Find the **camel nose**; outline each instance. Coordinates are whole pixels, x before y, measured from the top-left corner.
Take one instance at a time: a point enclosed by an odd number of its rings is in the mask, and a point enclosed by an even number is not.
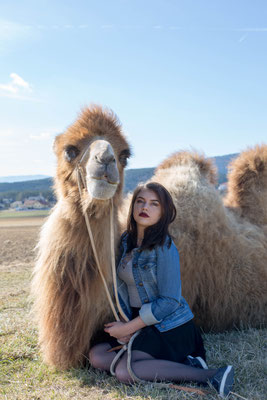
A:
[[[115,162],[115,158],[113,154],[109,154],[111,153],[105,151],[103,154],[99,154],[95,155],[95,160],[99,163],[107,165],[113,162]]]
[[[91,155],[95,161],[96,162],[100,164],[108,165],[115,162],[115,157],[113,149],[111,145],[107,141],[101,140],[97,140],[99,141],[95,141],[92,147],[91,151]]]
[[[91,177],[99,179],[105,178],[110,182],[114,183],[118,183],[120,179],[119,178],[119,170],[118,170],[114,151],[110,143],[104,140],[95,140],[90,147],[90,155],[87,164],[86,169],[88,177]]]

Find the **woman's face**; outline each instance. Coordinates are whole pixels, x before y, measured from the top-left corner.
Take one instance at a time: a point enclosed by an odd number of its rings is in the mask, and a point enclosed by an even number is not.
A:
[[[137,227],[141,227],[145,228],[153,225],[158,222],[162,215],[162,207],[160,203],[157,195],[154,191],[147,189],[142,189],[138,194],[135,201],[133,209],[133,217],[137,224]]]

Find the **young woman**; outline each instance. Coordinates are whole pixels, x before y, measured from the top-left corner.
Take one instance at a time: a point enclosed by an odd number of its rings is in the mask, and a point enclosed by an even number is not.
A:
[[[89,355],[91,364],[96,368],[108,371],[112,361],[116,354],[114,351],[108,352],[115,345],[113,337],[126,343],[136,331],[141,329],[141,333],[135,338],[132,347],[132,368],[136,375],[143,380],[192,381],[200,383],[210,382],[222,396],[226,396],[230,391],[233,383],[233,366],[228,366],[218,369],[208,369],[205,360],[205,351],[200,333],[192,321],[193,315],[186,301],[181,294],[181,286],[179,256],[178,252],[168,232],[169,225],[175,219],[176,210],[169,192],[160,184],[153,182],[137,187],[133,195],[127,223],[127,231],[122,235],[120,245],[120,254],[117,272],[117,280],[120,303],[124,311],[129,318],[130,322],[114,322],[106,324],[104,329],[111,339],[92,348]],[[127,354],[124,354],[115,369],[116,376],[122,383],[133,383],[127,369]]]

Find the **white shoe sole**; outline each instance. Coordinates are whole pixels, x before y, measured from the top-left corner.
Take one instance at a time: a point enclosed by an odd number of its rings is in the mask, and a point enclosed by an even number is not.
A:
[[[199,360],[198,361],[201,365],[203,369],[208,369],[208,367],[206,363],[203,358],[199,357],[197,357],[187,356],[188,359],[193,359],[191,360],[195,359]]]
[[[225,397],[227,395],[224,392],[225,386],[227,379],[231,373],[233,374],[233,368],[232,366],[228,366],[224,373],[219,389],[219,393],[221,397]],[[232,381],[233,381],[233,376],[232,377]],[[233,382],[231,382],[231,386],[232,384]],[[227,394],[228,396],[228,393]]]
[[[200,357],[196,357],[196,358],[200,363],[202,365],[203,369],[208,369],[208,366],[204,360],[205,359],[203,359]]]

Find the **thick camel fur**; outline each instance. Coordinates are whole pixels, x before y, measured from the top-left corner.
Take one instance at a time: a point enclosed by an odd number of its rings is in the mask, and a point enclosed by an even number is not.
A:
[[[242,153],[242,155],[233,161],[230,166],[230,172],[228,178],[228,194],[224,202],[227,206],[254,224],[262,226],[267,224],[267,146],[257,146]]]
[[[75,367],[88,353],[92,336],[110,317],[110,308],[107,302],[101,279],[97,270],[84,218],[84,213],[88,213],[94,237],[101,266],[109,284],[111,283],[110,270],[110,233],[109,226],[110,200],[95,200],[84,188],[82,200],[80,198],[75,167],[84,150],[93,143],[95,139],[104,139],[110,143],[115,153],[115,159],[110,161],[111,169],[116,163],[119,174],[119,183],[113,199],[115,211],[114,215],[115,233],[117,241],[119,237],[117,211],[121,199],[123,182],[123,169],[130,154],[129,147],[123,135],[118,121],[112,113],[97,107],[92,107],[83,111],[76,122],[55,139],[55,149],[58,161],[55,181],[55,189],[58,201],[51,214],[42,228],[38,248],[39,252],[32,283],[32,291],[34,298],[34,312],[37,318],[39,333],[39,340],[43,357],[46,363],[61,368]],[[100,155],[95,161],[94,168],[100,166],[105,168],[109,161],[102,164]],[[87,181],[91,179],[88,175],[88,170],[84,169]]]
[[[171,227],[171,231],[180,254],[182,283],[182,293],[192,308],[197,323],[206,330],[220,331],[235,327],[267,325],[267,227],[266,223],[267,197],[267,146],[259,146],[254,149],[244,152],[232,163],[226,207],[214,185],[214,168],[210,162],[197,154],[185,152],[176,153],[159,166],[151,180],[161,183],[170,191],[177,209],[177,217]]]
[[[115,234],[116,242],[126,225],[127,201],[123,202],[122,195],[124,168],[130,155],[129,146],[122,133],[120,125],[115,115],[99,107],[94,106],[83,110],[76,122],[56,138],[54,148],[57,158],[57,170],[55,180],[55,190],[58,201],[42,229],[38,246],[38,256],[32,282],[32,292],[39,333],[39,341],[44,361],[59,368],[76,367],[88,354],[92,337],[111,317],[110,309],[96,265],[84,217],[87,212],[92,229],[101,266],[109,285],[111,286],[110,259],[110,233],[109,224],[110,202],[113,197]],[[233,162],[229,180],[229,190],[225,206],[214,186],[216,171],[212,163],[197,153],[181,152],[172,156],[158,167],[152,180],[162,183],[171,193],[177,208],[177,217],[171,227],[171,232],[180,253],[183,294],[189,303],[195,315],[197,323],[206,330],[220,331],[228,328],[266,324],[267,292],[267,146],[261,146],[243,153]],[[85,176],[85,186],[80,197],[76,168],[79,162]]]

